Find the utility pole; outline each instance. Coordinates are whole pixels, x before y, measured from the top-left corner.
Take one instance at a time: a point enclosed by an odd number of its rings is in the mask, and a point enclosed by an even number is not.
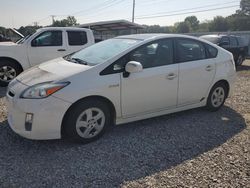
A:
[[[53,25],[55,21],[55,17],[57,17],[55,15],[51,15],[52,21],[52,25]]]
[[[132,21],[134,24],[135,14],[135,0],[133,0],[133,6],[132,17]]]

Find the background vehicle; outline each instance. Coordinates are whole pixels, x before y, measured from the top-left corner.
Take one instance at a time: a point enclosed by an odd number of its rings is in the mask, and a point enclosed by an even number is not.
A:
[[[199,39],[182,35],[151,34],[137,35],[123,36],[97,43],[70,56],[53,60],[33,68],[20,75],[8,85],[7,100],[9,104],[8,120],[12,129],[22,136],[33,139],[55,139],[63,136],[84,142],[90,142],[100,137],[110,125],[125,123],[198,107],[206,106],[210,111],[217,111],[223,104],[232,91],[236,75],[234,62],[232,54],[223,49]]]
[[[40,29],[35,33],[33,35],[24,37],[15,43],[0,43],[0,86],[6,86],[14,78],[24,70],[31,67],[41,63],[55,58],[60,57],[67,55],[94,44],[94,37],[92,31],[88,29],[69,27],[49,27]]]
[[[7,38],[0,34],[0,42],[4,42],[11,41],[9,38]]]
[[[248,44],[244,42],[244,40],[242,37],[230,35],[205,35],[200,37],[201,38],[209,41],[220,46],[221,47],[229,51],[233,54],[235,63],[236,67],[237,66],[241,65],[246,58],[246,57],[248,53]]]

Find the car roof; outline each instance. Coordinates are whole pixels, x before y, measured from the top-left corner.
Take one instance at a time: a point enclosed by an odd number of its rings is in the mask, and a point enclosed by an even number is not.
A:
[[[198,40],[197,39],[199,38],[187,35],[175,34],[163,34],[159,33],[155,34],[154,33],[152,34],[139,34],[127,35],[115,37],[119,39],[120,37],[121,39],[124,38],[128,39],[143,40],[141,41],[148,40],[156,39],[169,38],[178,37],[189,38]]]
[[[91,30],[86,28],[71,27],[45,27],[38,29],[41,30],[65,30],[63,31],[68,30],[77,30],[84,31],[82,30],[89,31]]]

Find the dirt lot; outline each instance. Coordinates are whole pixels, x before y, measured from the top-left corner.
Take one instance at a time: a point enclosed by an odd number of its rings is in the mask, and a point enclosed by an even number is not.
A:
[[[238,77],[234,95],[227,101],[225,106],[218,112],[212,113],[202,109],[197,109],[128,124],[115,127],[101,139],[93,143],[85,145],[72,144],[61,140],[49,141],[33,141],[22,138],[12,132],[6,123],[5,90],[0,88],[0,187],[118,187],[242,187],[250,187],[250,141],[249,137],[250,133],[250,61],[246,61],[238,71]]]

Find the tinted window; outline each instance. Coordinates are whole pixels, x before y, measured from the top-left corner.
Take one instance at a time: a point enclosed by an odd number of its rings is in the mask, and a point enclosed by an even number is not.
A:
[[[216,48],[207,44],[206,46],[207,48],[208,54],[208,58],[213,58],[217,57],[218,51]]]
[[[129,60],[127,61],[136,61],[141,63],[143,67],[143,68],[147,68],[161,66],[162,66],[174,63],[173,62],[173,45],[172,40],[162,40],[164,41],[160,41],[141,47],[129,54]]]
[[[42,33],[38,36],[32,41],[32,46],[62,46],[62,32],[60,31],[46,31]]]
[[[227,46],[231,43],[230,42],[228,37],[222,37],[221,41],[219,42],[222,44],[224,45],[222,46]]]
[[[183,62],[199,60],[207,58],[206,57],[206,53],[205,48],[202,43],[199,42],[194,40],[188,39],[177,39],[177,54],[178,62]]]
[[[237,40],[235,37],[230,37],[230,45],[233,46],[237,46],[238,45]]]
[[[69,45],[73,45],[71,46],[78,45],[83,45],[87,43],[87,36],[86,32],[82,31],[67,31],[68,35],[68,41]]]

